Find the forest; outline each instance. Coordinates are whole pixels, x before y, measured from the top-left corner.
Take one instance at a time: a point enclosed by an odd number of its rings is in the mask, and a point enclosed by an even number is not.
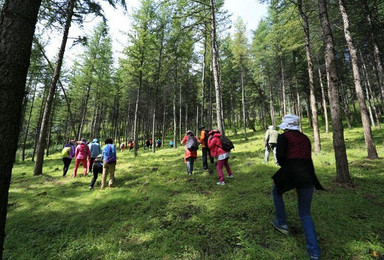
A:
[[[247,25],[240,17],[231,25],[230,14],[223,7],[225,0],[142,0],[130,19],[132,23],[126,36],[123,53],[117,58],[113,50],[108,21],[100,2],[106,2],[115,8],[126,8],[125,0],[96,1],[92,0],[45,0],[30,2],[26,0],[1,0],[0,41],[0,117],[1,147],[11,147],[0,164],[1,224],[0,241],[4,240],[8,198],[13,165],[28,163],[34,167],[28,175],[39,176],[46,174],[46,160],[55,156],[72,139],[112,138],[116,144],[134,142],[133,158],[145,153],[143,146],[148,139],[160,139],[164,145],[173,140],[176,150],[187,129],[197,133],[200,124],[209,129],[217,129],[240,142],[248,142],[257,134],[264,133],[269,125],[278,125],[285,114],[297,114],[301,119],[300,129],[305,129],[310,136],[314,155],[321,155],[327,145],[335,160],[333,176],[337,184],[343,187],[355,187],[350,172],[345,132],[360,127],[364,136],[360,153],[370,160],[380,160],[375,133],[381,132],[384,109],[384,1],[373,0],[258,0],[268,5],[268,12],[251,35],[247,34]],[[74,44],[81,49],[75,60],[65,60],[70,26],[80,26],[91,17],[101,17],[102,21],[86,34],[74,40]],[[49,41],[61,42],[53,61],[46,55]],[[53,29],[61,38],[46,37]],[[159,153],[153,141],[152,154]]]

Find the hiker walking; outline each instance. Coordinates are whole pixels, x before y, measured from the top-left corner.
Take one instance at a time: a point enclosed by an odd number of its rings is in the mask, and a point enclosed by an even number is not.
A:
[[[129,145],[129,151],[131,151],[133,149],[134,145],[133,141],[131,140],[130,139],[129,143],[128,147]]]
[[[124,141],[122,144],[121,142],[120,148],[121,152],[124,152],[125,148],[125,146]]]
[[[76,148],[75,153],[76,160],[73,174],[73,178],[77,176],[77,170],[79,166],[79,165],[81,162],[84,168],[84,176],[88,176],[87,175],[88,166],[87,161],[90,160],[90,151],[88,145],[87,147],[87,143],[86,139],[83,138]]]
[[[62,151],[62,158],[64,166],[63,169],[63,177],[66,177],[67,172],[69,168],[69,166],[73,158],[74,156],[75,158],[75,140],[71,140],[68,144],[66,144]]]
[[[161,148],[161,144],[162,144],[161,140],[158,138],[156,142],[157,149],[158,147],[160,149]]]
[[[267,163],[269,158],[269,154],[272,149],[274,156],[274,161],[275,165],[278,165],[276,154],[277,141],[278,135],[278,131],[274,129],[276,128],[273,126],[269,126],[267,131],[266,131],[264,140],[265,146],[265,152],[264,163]]]
[[[92,169],[93,175],[93,177],[90,183],[89,188],[91,190],[92,190],[96,181],[98,177],[98,174],[102,173],[103,169],[103,156],[104,155],[100,154],[95,158]]]
[[[279,136],[277,142],[277,158],[278,162],[281,167],[272,177],[274,181],[273,192],[273,197],[276,217],[272,225],[279,231],[287,235],[291,232],[287,223],[287,219],[284,202],[282,194],[292,189],[296,189],[297,193],[299,214],[306,238],[306,243],[307,251],[311,259],[320,259],[321,251],[318,244],[315,226],[311,216],[310,210],[314,188],[324,190],[317,178],[315,174],[313,163],[311,156],[311,146],[309,138],[304,134],[299,131],[299,118],[297,115],[289,114],[283,118],[283,122],[278,126],[285,132]]]
[[[211,156],[215,157],[217,160],[217,170],[219,177],[219,181],[215,184],[220,185],[225,185],[224,177],[222,168],[225,166],[228,176],[228,178],[233,178],[233,174],[230,168],[228,161],[231,156],[230,152],[228,152],[224,150],[221,142],[220,139],[221,134],[219,130],[213,130],[209,132],[208,146],[210,150]]]
[[[98,155],[101,154],[101,148],[99,142],[100,141],[96,138],[87,146],[89,146],[90,154],[90,159],[91,157],[89,164],[89,172],[92,172],[92,167],[95,160]]]
[[[101,185],[101,189],[104,189],[108,173],[110,175],[108,185],[110,187],[112,187],[114,180],[114,176],[116,164],[116,148],[111,138],[109,138],[105,140],[105,145],[102,151],[103,159],[103,168]]]
[[[181,142],[181,145],[185,145],[185,153],[184,158],[185,162],[187,165],[187,172],[188,176],[191,176],[193,172],[194,161],[196,160],[197,156],[197,152],[199,144],[198,140],[191,130],[188,130],[185,135]]]
[[[202,125],[199,127],[200,135],[200,142],[202,145],[202,154],[203,168],[204,170],[208,170],[208,156],[211,163],[212,164],[214,163],[214,159],[215,158],[211,157],[210,151],[208,147],[208,145],[209,131],[206,130],[204,125]]]

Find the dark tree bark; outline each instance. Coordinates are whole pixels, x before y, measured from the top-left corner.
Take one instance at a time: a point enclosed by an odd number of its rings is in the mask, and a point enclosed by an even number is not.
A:
[[[7,212],[8,194],[11,178],[12,169],[16,153],[21,123],[22,104],[25,93],[25,88],[26,80],[30,59],[32,42],[37,16],[41,1],[13,0],[5,0],[0,15],[0,123],[0,147],[7,147],[7,153],[4,153],[0,162],[0,258],[2,258],[4,245],[6,216]]]
[[[356,48],[355,48],[349,28],[349,20],[348,15],[345,8],[344,0],[339,0],[339,7],[343,18],[344,32],[345,38],[350,52],[354,81],[355,88],[360,110],[362,123],[364,131],[365,143],[367,148],[368,158],[373,159],[377,159],[378,155],[376,149],[373,139],[372,133],[369,121],[369,117],[367,107],[365,103],[363,90],[362,89],[360,75],[360,70],[358,64],[358,60]]]
[[[76,0],[70,0],[68,5],[66,22],[65,24],[63,36],[60,48],[57,62],[50,86],[42,120],[36,154],[36,160],[34,168],[34,175],[41,175],[43,167],[44,151],[46,144],[47,132],[48,128],[48,124],[50,117],[58,80],[59,80],[61,69],[63,61],[65,49],[72,20],[73,12]]]
[[[350,177],[343,130],[339,100],[339,94],[338,90],[339,86],[339,81],[334,46],[334,42],[329,20],[326,0],[318,0],[319,8],[319,14],[321,25],[325,48],[325,57],[329,88],[328,88],[331,112],[333,131],[333,147],[334,147],[336,163],[337,181],[342,184],[349,184],[352,182]]]

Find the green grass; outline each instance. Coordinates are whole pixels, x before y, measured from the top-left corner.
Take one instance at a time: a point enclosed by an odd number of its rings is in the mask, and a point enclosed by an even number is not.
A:
[[[88,191],[89,177],[62,178],[60,154],[53,155],[45,160],[43,176],[33,177],[33,164],[29,162],[15,164],[10,191],[4,259],[306,259],[304,237],[297,211],[296,197],[292,191],[284,195],[290,224],[294,235],[286,237],[274,230],[271,224],[274,214],[271,192],[271,176],[278,169],[272,163],[262,164],[264,151],[263,144],[264,131],[260,130],[249,135],[249,142],[244,142],[240,135],[231,137],[236,145],[230,162],[235,178],[226,180],[227,186],[216,186],[217,174],[212,165],[213,174],[203,171],[201,158],[196,162],[193,180],[188,180],[183,159],[183,149],[162,149],[154,154],[141,149],[136,159],[131,152],[118,153],[116,188]],[[313,158],[317,174],[327,192],[315,192],[312,211],[324,259],[384,259],[384,163],[383,159],[367,161],[362,129],[356,128],[345,132],[350,171],[356,186],[352,188],[342,188],[335,183],[335,160],[332,151],[332,134],[321,134],[323,151]],[[373,129],[379,155],[384,156],[383,140],[384,135],[381,129]],[[305,129],[305,133],[312,137],[310,129]],[[73,172],[73,161],[68,176]]]

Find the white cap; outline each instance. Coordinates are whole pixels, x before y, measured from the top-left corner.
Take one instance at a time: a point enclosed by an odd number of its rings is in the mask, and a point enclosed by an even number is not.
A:
[[[285,130],[285,129],[290,130],[299,130],[299,118],[297,115],[291,114],[286,114],[288,115],[284,116],[283,121],[279,126],[280,129]]]

